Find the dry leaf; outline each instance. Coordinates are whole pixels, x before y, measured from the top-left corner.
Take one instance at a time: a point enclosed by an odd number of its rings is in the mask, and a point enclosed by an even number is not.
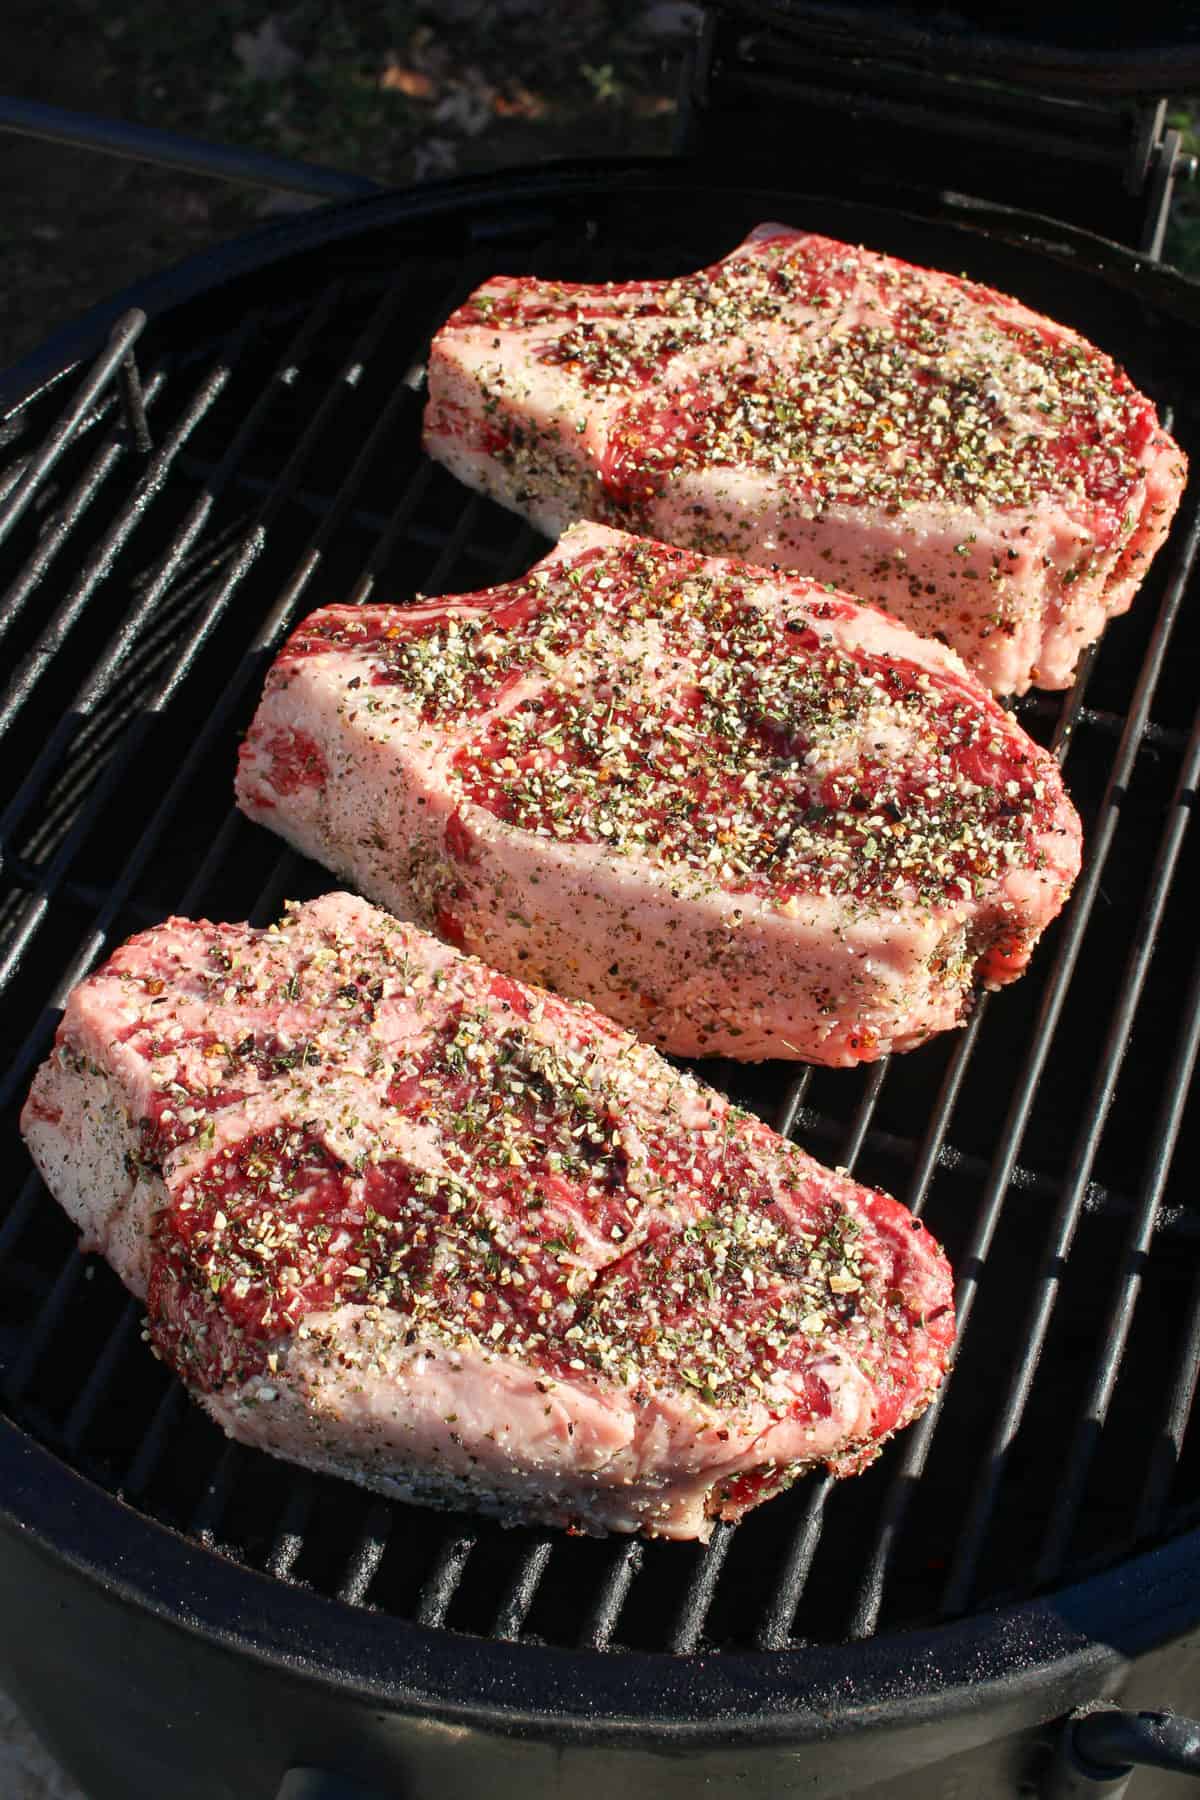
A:
[[[545,115],[547,108],[545,99],[519,82],[510,83],[506,91],[496,93],[493,99],[493,110],[498,117],[514,117],[530,119],[538,119]]]
[[[417,69],[389,60],[379,78],[379,86],[384,89],[398,91],[411,99],[431,99],[435,92],[434,84],[429,75]]]
[[[269,15],[256,33],[242,31],[235,34],[233,42],[234,54],[248,79],[270,82],[286,79],[304,60],[281,36],[276,16]]]

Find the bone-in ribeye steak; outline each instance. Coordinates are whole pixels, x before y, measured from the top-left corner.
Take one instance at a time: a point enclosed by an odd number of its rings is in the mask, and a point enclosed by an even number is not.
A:
[[[553,535],[586,517],[708,552],[730,552],[826,578],[954,645],[996,693],[1068,685],[1080,651],[1129,603],[1177,508],[1187,462],[1129,378],[1087,340],[990,288],[783,226],[761,226],[725,260],[686,278],[593,286],[500,276],[482,285],[436,335],[430,356],[425,448],[460,477]]]
[[[938,1245],[898,1202],[832,1172],[590,1010],[514,981],[345,894],[295,906],[271,929],[172,920],[133,939],[71,994],[53,1052],[37,1075],[21,1126],[55,1197],[148,1308],[151,1342],[213,1416],[237,1439],[391,1494],[582,1528],[705,1538],[715,1517],[735,1518],[817,1463],[852,1474],[927,1404],[943,1373],[953,1333],[951,1275]]]
[[[1056,767],[944,647],[812,581],[681,551],[584,523],[524,579],[480,594],[407,608],[335,606],[312,615],[282,649],[243,749],[237,791],[243,809],[386,905],[508,971],[588,1001],[658,1046],[683,1055],[802,1058],[845,1066],[914,1045],[963,1019],[976,981],[998,986],[1021,973],[1039,933],[1060,908],[1079,866],[1080,828]]]

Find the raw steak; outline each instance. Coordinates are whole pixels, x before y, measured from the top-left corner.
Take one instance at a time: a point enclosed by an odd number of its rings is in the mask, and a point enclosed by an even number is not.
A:
[[[684,279],[595,286],[497,277],[477,290],[436,335],[430,357],[425,447],[464,481],[524,515],[552,537],[577,518],[598,519],[705,552],[731,552],[827,578],[955,647],[996,693],[1068,685],[1080,651],[1128,606],[1173,517],[1185,479],[1186,459],[1123,371],[1076,333],[983,286],[779,225],[762,225],[725,260]]]
[[[943,1374],[953,1330],[950,1272],[938,1246],[900,1204],[830,1171],[591,1011],[513,981],[347,895],[327,894],[266,930],[174,920],[134,938],[71,995],[54,1051],[37,1076],[22,1121],[33,1155],[60,1203],[148,1308],[151,1343],[233,1437],[390,1494],[569,1526],[705,1538],[715,1517],[735,1518],[819,1462],[852,1474],[926,1405]]]
[[[684,1055],[800,1058],[846,1065],[912,1046],[964,1018],[976,982],[997,986],[1020,974],[1040,932],[1061,906],[1079,866],[1080,828],[1054,763],[968,674],[955,653],[809,580],[691,554],[584,523],[523,580],[479,594],[412,607],[330,608],[312,615],[282,650],[243,748],[237,791],[243,809],[386,905],[509,971],[591,1002],[660,1047]]]

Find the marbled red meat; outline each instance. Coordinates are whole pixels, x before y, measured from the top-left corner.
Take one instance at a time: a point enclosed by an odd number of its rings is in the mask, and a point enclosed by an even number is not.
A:
[[[1066,896],[1079,866],[1080,828],[1056,767],[945,648],[819,584],[581,524],[527,578],[486,592],[409,607],[326,608],[300,626],[277,659],[241,755],[237,793],[243,809],[389,907],[503,968],[592,1003],[662,1048],[684,1055],[798,1058],[845,1065],[912,1047],[964,1018],[976,987],[1014,980]],[[305,766],[326,778],[301,782],[277,747],[299,738],[311,746]]]
[[[709,552],[729,552],[829,579],[955,647],[996,693],[1068,685],[1080,652],[1130,602],[1176,511],[1187,468],[1182,451],[1160,427],[1152,404],[1104,354],[1077,334],[987,287],[782,226],[765,225],[716,265],[682,279],[593,286],[497,276],[479,288],[438,333],[431,349],[425,447],[453,472],[553,535],[583,517]]]
[[[953,1335],[951,1275],[939,1247],[898,1202],[832,1172],[593,1012],[501,975],[345,894],[297,906],[268,930],[174,920],[134,938],[71,994],[53,1052],[37,1075],[21,1124],[38,1167],[73,1220],[147,1306],[150,1341],[206,1409],[237,1439],[390,1494],[574,1527],[702,1538],[818,1464],[852,1474],[926,1405],[943,1374]]]

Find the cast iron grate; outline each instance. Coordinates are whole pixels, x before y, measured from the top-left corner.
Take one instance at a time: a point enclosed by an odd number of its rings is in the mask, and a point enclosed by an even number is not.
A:
[[[396,1506],[226,1444],[141,1343],[139,1311],[106,1268],[76,1251],[73,1231],[17,1155],[0,1206],[0,1376],[6,1408],[31,1433],[127,1502],[231,1558],[354,1605],[505,1640],[671,1651],[829,1642],[997,1605],[1178,1531],[1200,1509],[1200,1432],[1188,1432],[1200,1345],[1200,1217],[1193,1200],[1198,1123],[1185,1112],[1200,1036],[1200,962],[1195,961],[1196,834],[1190,827],[1200,765],[1188,598],[1200,529],[1194,497],[1131,617],[1113,629],[1069,696],[1032,696],[1021,717],[1061,757],[1087,832],[1087,864],[1074,900],[1018,989],[980,1003],[966,1031],[901,1060],[856,1072],[714,1065],[704,1073],[821,1155],[894,1192],[926,1216],[956,1262],[962,1330],[958,1369],[940,1404],[855,1483],[813,1478],[704,1547],[572,1539]],[[54,449],[17,458],[5,476],[0,623],[11,679],[0,704],[5,759],[0,977],[10,1045],[0,1096],[11,1125],[67,987],[125,936],[171,911],[270,920],[284,897],[321,892],[330,879],[234,814],[230,798],[234,752],[273,652],[296,617],[327,600],[461,590],[517,575],[540,553],[538,537],[419,456],[419,364],[432,327],[484,273],[503,264],[585,279],[681,271],[723,251],[753,216],[720,217],[712,205],[655,238],[652,219],[468,249],[446,229],[354,252],[275,288],[243,281],[199,312],[121,328]],[[1152,386],[1152,324],[1136,305],[1051,279],[1039,262],[979,239],[976,271],[1089,328]],[[38,445],[63,399],[56,389],[16,413],[11,438]],[[964,257],[897,219],[885,248],[958,264]],[[1159,390],[1185,446],[1195,449],[1195,421],[1178,396]]]

